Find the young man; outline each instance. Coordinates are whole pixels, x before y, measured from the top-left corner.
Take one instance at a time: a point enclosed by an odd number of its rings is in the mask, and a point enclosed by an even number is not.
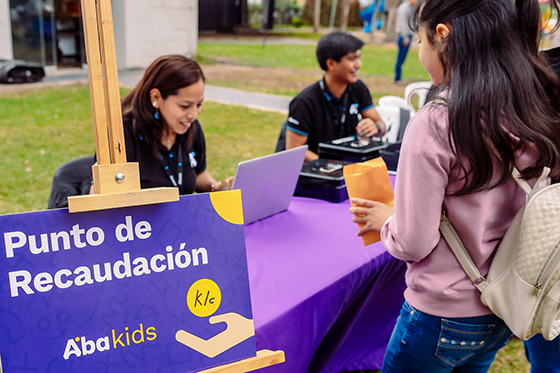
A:
[[[340,32],[334,32],[321,38],[318,44],[316,53],[319,64],[325,72],[323,79],[305,89],[292,100],[289,107],[289,115],[286,131],[286,149],[308,144],[309,147],[304,161],[318,159],[318,143],[326,142],[352,135],[357,135],[366,137],[381,136],[386,132],[385,125],[374,108],[371,96],[368,89],[357,77],[357,73],[362,65],[360,59],[363,42],[351,35]]]
[[[395,30],[398,35],[398,53],[395,71],[395,83],[400,83],[402,75],[402,65],[404,64],[414,33],[409,24],[412,6],[416,4],[417,0],[406,0],[398,7],[397,12]]]

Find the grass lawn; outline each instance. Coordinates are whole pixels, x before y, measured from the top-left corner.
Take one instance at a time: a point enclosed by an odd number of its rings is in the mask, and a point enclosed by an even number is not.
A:
[[[523,345],[523,342],[518,339],[512,339],[507,346],[499,351],[488,373],[530,373],[530,365],[527,361]]]
[[[297,70],[320,70],[315,55],[316,45],[268,45],[263,49],[261,45],[255,44],[232,44],[198,43],[198,55],[205,61],[221,61],[253,66],[274,67],[279,67]],[[362,50],[362,67],[359,74],[378,76],[393,76],[397,53],[397,49],[379,45],[366,45]],[[410,50],[403,68],[403,76],[413,80],[429,80],[429,77],[418,60],[418,51]]]
[[[0,175],[0,214],[40,210],[46,209],[53,173],[59,165],[72,159],[93,153],[95,149],[88,88],[83,86],[61,89],[48,89],[0,97],[0,158],[2,162],[2,171]],[[205,132],[207,147],[208,170],[218,179],[234,174],[236,165],[240,161],[271,153],[274,149],[280,124],[284,119],[284,115],[207,102],[199,119]],[[528,373],[530,368],[524,356],[522,341],[512,340],[507,347],[500,351],[490,370],[491,373]]]
[[[0,214],[41,210],[46,209],[53,175],[57,167],[63,163],[95,152],[89,90],[86,86],[77,86],[72,88],[62,89],[47,89],[9,96],[0,96],[0,159],[2,159],[2,171],[0,175]],[[245,108],[205,102],[200,118],[206,137],[208,170],[218,179],[235,174],[236,165],[240,161],[271,153],[275,147],[280,125],[285,118],[280,114],[258,111]]]
[[[315,45],[278,45],[270,44],[264,50],[260,44],[237,42],[230,44],[224,43],[200,42],[197,59],[201,64],[206,75],[208,84],[258,92],[269,93],[293,97],[306,87],[320,79],[323,74],[317,63],[315,55]],[[362,50],[362,66],[360,70],[359,77],[369,89],[375,103],[379,97],[387,95],[403,96],[404,85],[394,85],[394,65],[397,49],[381,45],[366,45]],[[428,76],[418,60],[417,50],[411,50],[403,67],[404,72],[403,78],[406,83],[429,80]]]

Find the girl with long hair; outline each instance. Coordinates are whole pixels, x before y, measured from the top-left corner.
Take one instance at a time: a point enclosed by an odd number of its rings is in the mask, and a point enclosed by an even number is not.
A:
[[[407,262],[405,300],[388,346],[381,372],[467,372],[472,373],[487,372],[498,350],[507,343],[511,333],[506,324],[481,303],[479,291],[474,287],[438,229],[443,208],[482,275],[486,275],[495,250],[525,199],[525,194],[510,175],[514,166],[532,186],[545,165],[550,167],[552,177],[560,175],[560,81],[538,54],[541,15],[538,0],[419,0],[415,16],[420,42],[419,58],[437,88],[437,98],[418,112],[408,125],[402,145],[397,173],[394,208],[361,198],[353,201],[360,206],[351,208],[354,222],[367,223],[358,236],[369,230],[379,231],[386,249],[395,257]],[[551,6],[558,11],[560,0],[550,0]]]

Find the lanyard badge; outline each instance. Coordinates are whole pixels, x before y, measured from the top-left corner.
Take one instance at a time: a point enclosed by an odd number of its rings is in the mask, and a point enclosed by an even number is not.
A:
[[[183,163],[182,144],[178,144],[177,165],[177,180],[175,180],[175,176],[171,172],[170,168],[166,163],[161,151],[158,152],[160,163],[168,176],[174,187],[178,187],[182,186],[183,180]],[[173,158],[173,153],[169,153],[170,158]]]
[[[348,106],[348,89],[344,92],[343,97],[343,103],[341,107],[338,107],[336,103],[332,99],[330,95],[326,90],[324,79],[319,81],[319,84],[324,96],[328,102],[329,107],[331,112],[331,116],[332,116],[336,125],[340,124],[340,131],[343,130],[347,115]],[[339,123],[338,118],[338,112],[340,108],[342,108],[342,114]]]

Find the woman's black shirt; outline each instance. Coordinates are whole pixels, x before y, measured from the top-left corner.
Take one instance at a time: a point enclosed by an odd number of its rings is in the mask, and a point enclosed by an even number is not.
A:
[[[162,156],[162,161],[152,153],[143,139],[140,135],[134,135],[132,124],[132,118],[124,117],[124,128],[126,152],[128,162],[139,162],[141,188],[168,187],[174,186],[167,173],[164,169],[164,165],[169,167],[169,173],[174,176],[175,180],[178,180],[178,155],[179,145],[184,143],[186,135],[177,135],[175,143],[169,151],[162,143],[158,144],[158,151]],[[205,140],[202,128],[197,120],[193,122],[189,131],[194,130],[195,134],[191,145],[187,151],[182,151],[183,170],[182,185],[178,186],[180,194],[192,194],[196,188],[196,176],[206,170]]]

